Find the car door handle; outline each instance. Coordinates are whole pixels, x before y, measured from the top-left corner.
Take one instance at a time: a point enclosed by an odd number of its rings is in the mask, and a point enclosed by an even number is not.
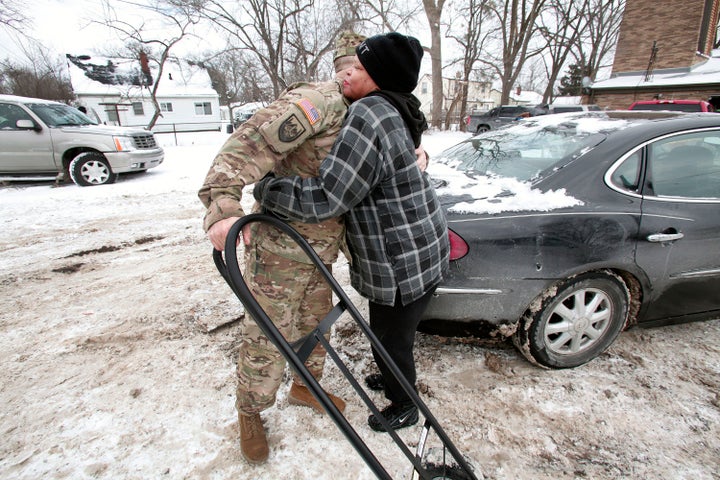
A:
[[[647,237],[647,240],[651,242],[656,242],[656,243],[673,241],[681,239],[684,237],[684,233],[660,233],[652,234]]]

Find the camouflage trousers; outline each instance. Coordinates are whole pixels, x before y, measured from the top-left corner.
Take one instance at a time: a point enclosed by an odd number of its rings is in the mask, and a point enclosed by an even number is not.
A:
[[[256,248],[248,248],[245,258],[245,278],[251,292],[285,339],[291,342],[311,332],[332,308],[332,290],[315,265],[299,262]],[[277,390],[281,384],[286,362],[282,355],[264,334],[250,315],[245,315],[242,326],[242,342],[239,350],[237,366],[237,392],[236,409],[246,415],[257,413],[270,407],[275,403]],[[326,355],[325,348],[318,344],[305,363],[314,378],[321,378]],[[296,374],[295,381],[302,383]]]

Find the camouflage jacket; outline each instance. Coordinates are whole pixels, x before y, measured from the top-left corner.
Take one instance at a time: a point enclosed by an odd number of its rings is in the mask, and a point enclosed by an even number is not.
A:
[[[418,299],[440,282],[449,262],[449,246],[446,217],[428,175],[420,171],[408,127],[398,111],[385,97],[368,96],[354,102],[349,108],[345,123],[328,157],[323,161],[318,178],[302,179],[298,177],[268,178],[256,185],[254,196],[279,216],[297,221],[315,222],[345,214],[352,286],[365,297],[376,303],[393,306],[398,289],[404,306]]]
[[[225,218],[246,215],[241,203],[243,188],[258,181],[271,171],[278,177],[291,176],[310,178],[318,175],[321,162],[329,152],[341,127],[347,108],[340,84],[334,81],[323,83],[298,83],[291,86],[272,104],[260,110],[234,132],[218,152],[199,192],[200,199],[207,209],[203,226],[206,231],[216,222]],[[342,216],[312,224],[289,222],[313,247],[326,264],[332,263],[336,258],[345,233]],[[253,223],[253,244],[258,247],[300,262],[308,262],[307,256],[290,238],[267,224]],[[255,204],[253,212],[259,208]]]

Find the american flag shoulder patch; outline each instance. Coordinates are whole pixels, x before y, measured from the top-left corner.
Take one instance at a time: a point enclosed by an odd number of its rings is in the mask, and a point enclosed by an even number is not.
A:
[[[309,99],[305,98],[295,102],[301,109],[309,121],[312,126],[320,120],[320,113],[317,109],[311,102]]]

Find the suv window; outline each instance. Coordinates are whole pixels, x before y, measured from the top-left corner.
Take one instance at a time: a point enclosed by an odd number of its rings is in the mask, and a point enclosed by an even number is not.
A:
[[[530,111],[524,107],[520,106],[509,106],[507,107],[500,107],[499,109],[498,116],[505,117],[515,117],[526,111]]]
[[[37,115],[50,127],[67,126],[95,125],[93,121],[79,110],[62,104],[52,104],[30,103],[26,106]]]
[[[32,120],[32,118],[20,107],[16,105],[0,103],[0,129],[5,130],[17,130],[16,122],[19,120]]]

